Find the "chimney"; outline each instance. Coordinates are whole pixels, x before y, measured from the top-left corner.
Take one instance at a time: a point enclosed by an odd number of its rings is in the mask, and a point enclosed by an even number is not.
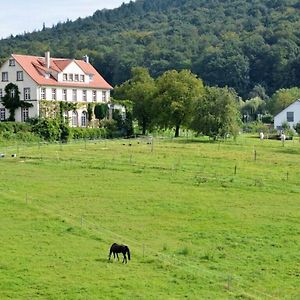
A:
[[[87,63],[89,63],[89,59],[88,55],[84,55],[83,58],[83,60]]]
[[[50,67],[50,51],[47,51],[45,54],[45,66],[48,70]]]

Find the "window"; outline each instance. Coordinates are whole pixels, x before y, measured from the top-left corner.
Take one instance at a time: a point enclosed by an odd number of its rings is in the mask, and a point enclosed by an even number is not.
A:
[[[76,111],[73,111],[72,114],[72,126],[77,126],[78,122],[78,115]]]
[[[287,112],[287,122],[294,122],[294,112]]]
[[[10,94],[11,98],[14,98],[16,94],[16,90],[14,88],[10,90]]]
[[[93,77],[94,77],[91,73],[89,76],[89,80],[92,81],[93,81]]]
[[[74,89],[72,91],[72,101],[77,101],[77,91],[78,90]]]
[[[79,80],[79,75],[77,74],[75,74],[75,82],[78,82]]]
[[[3,82],[7,82],[8,80],[8,72],[2,72],[2,80]]]
[[[84,82],[84,75],[80,75],[80,81],[83,82]]]
[[[66,73],[64,73],[63,76],[63,81],[67,81],[68,77]]]
[[[9,62],[9,66],[15,66],[15,59],[10,59]]]
[[[82,98],[83,101],[87,101],[87,91],[85,90],[82,91],[83,95],[83,100]]]
[[[97,100],[97,92],[98,91],[94,90],[92,92],[92,98],[95,103]]]
[[[67,123],[68,122],[69,116],[69,115],[68,111],[64,111],[64,119]]]
[[[5,121],[6,118],[5,113],[5,108],[0,108],[0,121]]]
[[[67,90],[65,89],[63,89],[62,94],[62,99],[65,101],[67,101]]]
[[[30,92],[30,88],[24,88],[24,100],[30,100],[31,99]]]
[[[56,100],[57,99],[56,94],[56,90],[54,87],[52,90],[52,100]]]
[[[106,91],[102,91],[102,101],[105,102],[106,102],[107,96],[106,95]]]
[[[85,112],[82,112],[81,119],[81,127],[86,127],[87,125],[87,112],[83,111]]]
[[[29,108],[22,108],[21,110],[21,114],[22,122],[26,122],[29,118]]]
[[[0,100],[3,96],[3,91],[4,90],[0,89]]]
[[[41,100],[46,100],[46,88],[42,88],[41,91]]]
[[[23,71],[17,71],[17,81],[23,81]]]
[[[73,81],[73,74],[69,74],[69,81]]]

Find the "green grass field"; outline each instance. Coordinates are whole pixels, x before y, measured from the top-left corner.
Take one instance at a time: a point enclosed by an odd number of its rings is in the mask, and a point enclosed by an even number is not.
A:
[[[154,146],[147,144],[147,140],[129,140],[102,141],[61,145],[0,145],[0,153],[5,153],[7,157],[0,159],[0,248],[0,299],[209,299],[300,299],[300,142],[289,141],[283,146],[280,141],[263,141],[247,136],[240,136],[236,142],[231,141],[211,143],[204,139],[154,140]],[[116,261],[108,263],[107,259],[109,247],[114,242],[127,243],[131,250],[132,260],[126,265]],[[12,158],[11,153],[17,153],[17,158]]]

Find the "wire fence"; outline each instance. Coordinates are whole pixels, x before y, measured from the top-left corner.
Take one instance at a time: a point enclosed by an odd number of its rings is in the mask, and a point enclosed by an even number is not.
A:
[[[268,293],[252,287],[246,284],[241,276],[234,274],[231,269],[227,273],[216,270],[209,269],[202,264],[190,258],[187,260],[178,258],[178,256],[164,253],[148,245],[146,246],[143,242],[115,232],[103,226],[88,220],[88,216],[93,216],[93,214],[86,214],[76,215],[69,212],[62,214],[61,208],[52,205],[50,209],[42,206],[42,202],[31,197],[29,201],[27,196],[26,202],[29,207],[45,214],[51,218],[59,218],[66,221],[71,225],[89,233],[104,234],[108,243],[112,240],[117,239],[125,243],[130,244],[131,249],[134,249],[135,257],[137,257],[141,262],[146,259],[152,259],[181,270],[194,276],[196,276],[210,283],[210,285],[214,286],[219,289],[234,296],[238,293],[248,297],[251,299],[281,299]]]

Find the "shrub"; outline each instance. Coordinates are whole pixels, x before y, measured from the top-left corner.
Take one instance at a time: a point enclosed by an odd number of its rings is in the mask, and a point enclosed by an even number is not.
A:
[[[56,141],[60,140],[61,133],[60,124],[58,120],[59,119],[46,118],[42,118],[44,119],[39,119],[35,120],[32,129],[33,132],[45,140],[50,141]]]
[[[96,139],[103,138],[105,135],[105,129],[101,128],[83,128],[73,127],[75,128],[70,128],[70,136],[74,139]]]
[[[264,114],[266,115],[263,115],[261,119],[263,121],[261,122],[265,124],[269,124],[273,123],[274,119],[272,115],[268,114]]]
[[[262,131],[265,132],[269,132],[269,130],[268,126],[267,126],[261,122],[257,121],[253,122],[247,123],[243,125],[243,130],[244,132],[257,133]]]

